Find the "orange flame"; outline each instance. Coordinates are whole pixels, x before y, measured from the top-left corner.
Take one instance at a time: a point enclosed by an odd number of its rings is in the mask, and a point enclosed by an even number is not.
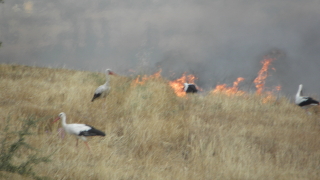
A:
[[[279,85],[277,86],[271,91],[268,91],[264,93],[267,95],[267,96],[263,98],[262,102],[265,103],[269,102],[273,102],[277,99],[275,95],[277,92],[278,94],[281,89],[281,86]]]
[[[194,82],[197,78],[193,75],[189,75],[187,76],[185,72],[181,77],[181,78],[174,80],[169,82],[169,84],[173,89],[176,95],[180,97],[182,97],[186,95],[186,91],[185,93],[183,89],[184,87],[184,83],[186,82],[194,84]]]
[[[141,85],[145,84],[147,80],[156,79],[160,77],[161,77],[161,73],[162,69],[159,70],[159,71],[154,74],[149,76],[145,75],[144,75],[141,79],[139,74],[138,77],[135,79],[133,84],[135,85],[137,84]]]
[[[275,58],[271,58],[266,56],[261,62],[263,65],[254,81],[257,91],[256,93],[260,95],[262,94],[265,89],[265,81],[268,76],[268,71],[269,67],[274,60],[276,60]],[[263,98],[262,102],[265,103],[273,101],[277,100],[276,99],[275,95],[275,90],[277,93],[281,90],[281,86],[279,85],[274,88],[274,90],[270,91],[266,91],[263,93],[267,96]],[[275,68],[270,68],[273,69],[275,72]]]
[[[281,91],[281,85],[279,85],[275,87],[275,89],[277,92]]]
[[[271,93],[273,92],[267,91],[269,92],[265,92],[266,96],[266,98],[265,96],[262,100],[263,103],[267,103],[270,102],[275,101],[275,96]]]
[[[257,94],[261,94],[263,92],[265,84],[265,81],[268,76],[268,69],[271,63],[271,62],[275,60],[275,58],[269,58],[265,57],[261,62],[263,65],[259,72],[258,71],[258,75],[255,79],[254,82],[257,90]],[[275,70],[274,67],[273,70]]]
[[[225,84],[221,84],[216,86],[214,90],[213,89],[212,93],[223,93],[227,95],[232,95],[236,94],[238,95],[242,95],[246,92],[242,91],[239,91],[238,88],[239,83],[243,81],[245,79],[241,77],[238,77],[236,81],[233,82],[233,87],[227,87],[227,85]]]

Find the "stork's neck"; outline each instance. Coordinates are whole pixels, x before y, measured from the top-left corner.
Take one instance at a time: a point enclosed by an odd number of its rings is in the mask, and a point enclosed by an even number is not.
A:
[[[65,127],[66,127],[67,123],[66,122],[66,116],[63,116],[61,122],[62,126]]]
[[[184,91],[187,91],[188,85],[188,83],[184,83]]]
[[[106,80],[105,85],[108,85],[109,84],[110,76],[109,78],[109,74],[110,73],[106,72]]]
[[[298,91],[297,92],[296,97],[302,96],[302,85],[299,85]]]

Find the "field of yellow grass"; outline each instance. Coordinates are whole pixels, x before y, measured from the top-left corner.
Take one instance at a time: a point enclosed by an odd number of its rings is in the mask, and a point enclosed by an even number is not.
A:
[[[65,180],[69,179],[112,180],[208,180],[216,179],[227,180],[268,180],[272,179],[287,180],[293,180],[320,179],[320,121],[317,107],[313,108],[311,116],[284,97],[276,100],[263,103],[261,95],[247,94],[239,96],[227,96],[222,93],[206,93],[177,97],[169,85],[167,80],[160,77],[151,79],[143,84],[134,84],[134,77],[116,76],[111,76],[111,92],[107,98],[91,102],[94,90],[105,81],[104,73],[23,66],[18,65],[0,64],[0,104],[1,132],[5,127],[9,116],[11,120],[9,127],[12,132],[21,127],[21,120],[31,116],[42,120],[34,130],[34,134],[26,139],[29,144],[37,149],[40,156],[52,155],[51,162],[35,165],[33,168],[37,175],[49,177],[53,179]],[[67,123],[86,123],[106,132],[106,137],[93,137],[88,140],[92,153],[89,152],[84,143],[80,141],[77,148],[75,137],[70,135],[61,138],[58,133],[61,123],[52,124],[53,119],[61,112],[65,112],[67,116]],[[21,179],[20,175],[1,172],[0,178],[7,179]],[[25,159],[26,151],[20,156],[14,158],[17,163]],[[0,138],[4,136],[2,131]]]

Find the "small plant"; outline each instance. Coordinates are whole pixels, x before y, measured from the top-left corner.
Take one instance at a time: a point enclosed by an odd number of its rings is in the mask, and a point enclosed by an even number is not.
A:
[[[1,133],[0,146],[1,144],[0,151],[0,171],[4,171],[13,173],[17,173],[23,176],[31,177],[38,180],[43,179],[49,179],[46,177],[40,177],[36,175],[33,171],[33,166],[43,162],[47,163],[51,160],[49,159],[51,155],[43,157],[39,157],[38,152],[25,141],[26,137],[33,135],[31,132],[32,128],[37,126],[36,125],[39,120],[35,120],[31,116],[21,121],[22,125],[20,129],[14,131],[10,130],[10,117],[8,117],[6,121],[6,125]],[[14,158],[21,158],[23,153],[28,149],[36,152],[28,155],[27,159],[20,163],[14,162]]]

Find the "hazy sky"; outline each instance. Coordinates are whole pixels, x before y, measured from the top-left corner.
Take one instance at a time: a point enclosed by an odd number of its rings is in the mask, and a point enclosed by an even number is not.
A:
[[[268,87],[282,86],[283,92],[291,96],[295,94],[299,84],[304,84],[306,95],[320,95],[320,0],[270,0],[266,1],[246,0],[102,0],[89,1],[73,0],[57,0],[53,1],[33,0],[7,0],[4,4],[0,4],[0,39],[3,43],[0,49],[0,63],[15,63],[29,65],[59,67],[65,66],[67,68],[103,72],[105,68],[110,68],[119,73],[128,74],[129,70],[156,72],[157,68],[162,68],[162,76],[170,78],[179,77],[184,72],[192,73],[199,77],[198,84],[203,87],[209,89],[220,83],[226,83],[230,85],[240,76],[246,79],[240,86],[243,90],[248,90],[261,67],[261,61],[266,54],[278,59],[271,64],[276,70],[270,70],[270,76],[268,80]]]

